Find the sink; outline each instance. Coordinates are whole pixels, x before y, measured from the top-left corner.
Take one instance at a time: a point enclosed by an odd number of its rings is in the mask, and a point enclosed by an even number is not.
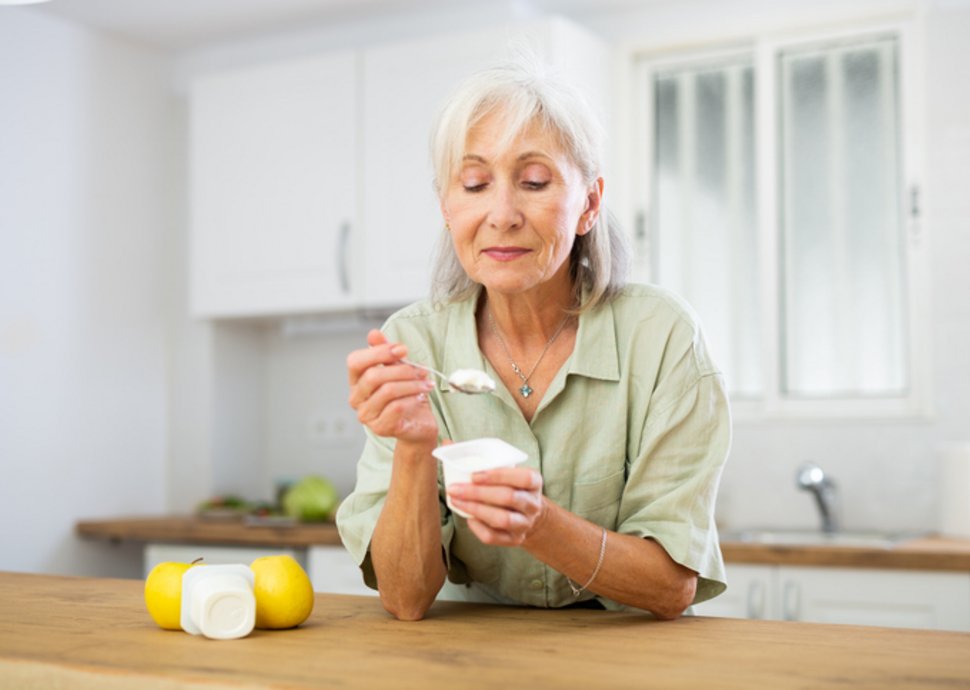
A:
[[[819,530],[773,529],[747,529],[726,532],[721,535],[721,541],[733,541],[745,543],[785,546],[825,546],[890,549],[901,543],[920,536],[912,533],[872,531],[839,531],[832,533],[826,533]]]

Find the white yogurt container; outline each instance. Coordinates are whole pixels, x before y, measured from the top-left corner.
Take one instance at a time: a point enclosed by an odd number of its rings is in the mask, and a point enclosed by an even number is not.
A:
[[[180,625],[187,632],[213,639],[235,639],[247,636],[254,629],[255,617],[254,574],[249,566],[240,564],[227,565],[206,565],[190,568],[183,574]]]
[[[516,465],[528,459],[526,453],[498,438],[483,438],[463,442],[440,446],[431,453],[441,461],[446,489],[446,503],[453,512],[465,518],[471,517],[466,513],[454,507],[447,493],[447,488],[454,483],[471,483],[471,477],[475,472]]]

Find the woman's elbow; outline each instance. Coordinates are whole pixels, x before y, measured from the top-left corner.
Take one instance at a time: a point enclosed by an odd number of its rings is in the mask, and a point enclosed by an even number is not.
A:
[[[427,609],[415,608],[399,609],[385,606],[385,609],[398,620],[402,621],[415,622],[423,619]]]
[[[381,602],[385,610],[397,619],[403,621],[418,621],[423,619],[432,602],[392,600],[382,594],[381,597]]]
[[[675,620],[683,615],[695,598],[697,586],[697,574],[692,574],[681,579],[672,584],[662,599],[651,611],[657,619],[668,621]]]

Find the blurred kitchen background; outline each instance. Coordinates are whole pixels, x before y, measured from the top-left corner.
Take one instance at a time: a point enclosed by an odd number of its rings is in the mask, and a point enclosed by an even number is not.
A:
[[[795,487],[796,469],[812,460],[836,480],[843,526],[933,533],[941,530],[941,449],[970,441],[970,4],[965,0],[545,0],[483,3],[460,0],[201,0],[155,3],[120,0],[56,0],[42,5],[0,8],[0,569],[69,574],[141,575],[140,550],[77,539],[78,519],[191,513],[204,499],[224,493],[271,500],[277,483],[312,473],[329,477],[343,496],[350,492],[363,436],[347,403],[345,357],[386,314],[426,292],[429,257],[440,229],[425,145],[435,106],[458,78],[526,45],[583,87],[608,124],[607,201],[629,232],[637,253],[634,276],[681,290],[698,310],[735,395],[735,439],[717,510],[721,527],[816,527],[820,518],[811,496]]]

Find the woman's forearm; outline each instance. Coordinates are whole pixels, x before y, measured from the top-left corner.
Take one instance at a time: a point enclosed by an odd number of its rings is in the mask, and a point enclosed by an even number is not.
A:
[[[399,441],[396,445],[390,484],[385,504],[372,536],[370,551],[382,604],[394,616],[403,620],[419,620],[431,605],[444,582],[446,573],[441,542],[440,512],[437,482],[437,466],[430,454],[433,448]]]
[[[546,506],[542,520],[523,545],[530,554],[567,576],[578,587],[582,587],[596,571],[595,579],[587,586],[589,591],[626,605],[647,610],[662,619],[678,618],[692,602],[696,588],[697,574],[672,560],[663,548],[652,540],[608,531],[602,563],[599,563],[603,532],[602,528],[544,499]]]

